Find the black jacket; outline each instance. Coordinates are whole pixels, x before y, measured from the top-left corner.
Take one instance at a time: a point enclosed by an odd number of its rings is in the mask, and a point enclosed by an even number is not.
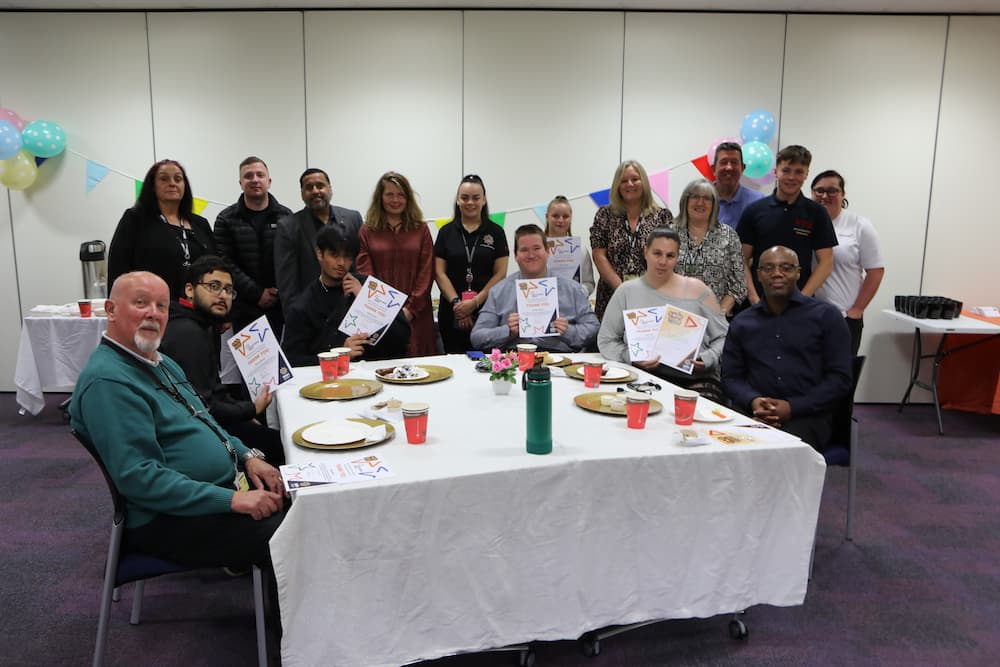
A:
[[[159,350],[178,363],[208,408],[211,415],[223,426],[253,419],[256,411],[253,403],[248,400],[237,400],[231,397],[219,378],[220,334],[217,324],[191,307],[187,301],[171,302],[168,323]]]
[[[264,222],[259,234],[250,221],[255,213],[246,208],[243,194],[238,201],[220,212],[215,221],[214,234],[216,249],[228,265],[238,297],[234,302],[231,317],[237,330],[264,314],[257,304],[265,288],[276,286],[274,267],[274,237],[278,222],[281,218],[291,214],[291,210],[280,204],[274,196],[269,195],[269,203],[264,212]],[[274,308],[280,312],[280,302]]]

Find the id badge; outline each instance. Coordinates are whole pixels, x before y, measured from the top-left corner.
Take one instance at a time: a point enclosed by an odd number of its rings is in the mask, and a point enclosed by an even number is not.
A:
[[[237,473],[234,486],[239,491],[250,491],[250,486],[248,480],[244,472],[241,471]]]

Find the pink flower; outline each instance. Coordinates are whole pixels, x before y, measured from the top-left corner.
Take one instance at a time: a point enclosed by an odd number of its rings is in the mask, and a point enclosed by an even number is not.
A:
[[[500,350],[496,348],[493,348],[489,356],[490,359],[495,362],[500,360],[503,356]]]
[[[501,371],[503,367],[501,363],[498,361],[493,361],[492,364],[492,370],[495,374],[496,373]]]
[[[501,367],[505,370],[510,369],[512,365],[511,359],[509,358],[504,358],[501,363]]]

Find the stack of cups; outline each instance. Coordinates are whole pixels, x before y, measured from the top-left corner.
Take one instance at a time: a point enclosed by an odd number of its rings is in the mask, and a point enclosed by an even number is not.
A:
[[[684,389],[676,389],[674,393],[674,400],[675,422],[677,425],[688,426],[692,424],[699,395],[696,391]]]
[[[604,365],[604,361],[585,361],[583,370],[585,387],[590,388],[598,388],[600,385],[600,381]]]
[[[401,408],[403,415],[407,439],[408,444],[423,444],[426,440],[429,406],[427,403],[419,402],[410,402],[402,404]]]
[[[323,383],[330,383],[336,381],[339,376],[339,367],[338,354],[331,352],[322,352],[317,355],[322,376]]]
[[[517,344],[518,362],[518,369],[523,372],[534,366],[535,360],[535,354],[537,350],[537,345],[533,344]]]
[[[627,392],[626,397],[627,427],[633,429],[644,429],[649,409],[649,403],[651,398],[648,394],[641,392]]]
[[[338,357],[338,374],[341,376],[348,375],[350,368],[351,349],[347,347],[337,347],[332,349],[329,351],[339,356]]]

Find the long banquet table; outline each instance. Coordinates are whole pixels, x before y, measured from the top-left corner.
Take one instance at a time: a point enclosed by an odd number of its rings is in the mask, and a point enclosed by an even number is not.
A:
[[[295,368],[295,379],[276,390],[276,402],[289,464],[379,454],[395,474],[391,478],[301,490],[271,543],[283,623],[283,665],[387,666],[530,641],[567,639],[604,626],[655,619],[708,617],[761,604],[789,606],[803,603],[825,469],[821,455],[794,438],[738,445],[679,446],[673,442],[674,424],[669,410],[650,416],[645,431],[627,430],[625,419],[583,411],[571,399],[586,390],[582,382],[566,377],[553,377],[553,453],[546,456],[527,455],[524,443],[525,399],[519,386],[508,396],[493,396],[488,380],[464,356],[438,356],[417,361],[451,367],[455,376],[432,385],[386,385],[379,396],[343,402],[320,402],[299,397],[299,387],[319,380],[318,367]],[[402,427],[389,443],[347,452],[311,451],[290,443],[294,430],[319,420],[353,416],[388,396],[430,403],[427,444],[408,446]],[[374,377],[374,370],[393,362],[353,364],[350,377]],[[664,404],[671,399],[671,385],[654,394]]]

